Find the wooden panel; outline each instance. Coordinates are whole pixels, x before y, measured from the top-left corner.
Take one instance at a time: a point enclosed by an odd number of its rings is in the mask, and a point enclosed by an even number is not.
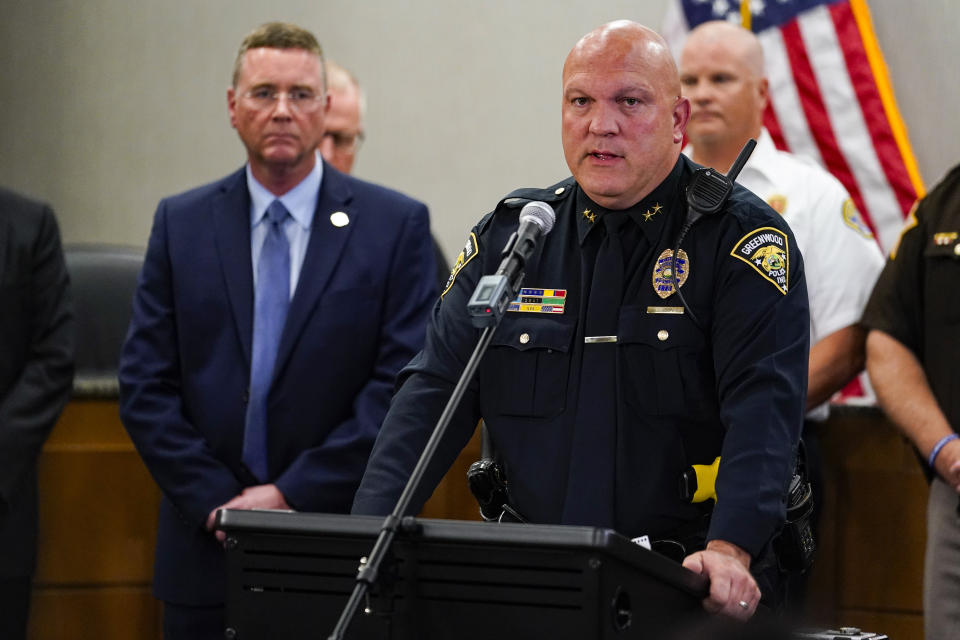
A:
[[[61,584],[84,583],[149,582],[152,578],[159,492],[135,451],[97,450],[93,445],[81,451],[47,451],[40,457],[39,480],[43,497],[40,510],[38,567],[36,577],[37,581]]]
[[[839,608],[851,609],[908,610],[917,611],[922,610],[922,584],[925,531],[925,501],[916,498],[926,496],[927,488],[922,476],[893,472],[863,470],[847,476],[840,492],[846,498],[842,503],[844,522],[838,542],[838,583],[840,587]]]
[[[922,639],[922,580],[926,525],[925,513],[928,489],[920,467],[910,446],[879,410],[863,408],[835,408],[830,419],[820,431],[824,478],[824,510],[821,517],[818,553],[810,578],[806,611],[809,622],[826,627],[855,626],[871,631],[885,633],[896,640]]]
[[[37,581],[57,584],[150,582],[152,575],[157,511],[160,494],[120,423],[115,402],[99,401],[72,401],[42,451],[38,467],[41,498]]]
[[[148,587],[125,586],[102,588],[42,588],[34,593],[28,635],[29,640],[126,640],[135,639],[148,640],[161,638],[161,606],[152,596]]]
[[[38,562],[30,621],[30,638],[40,640],[68,639],[159,638],[159,604],[151,595],[156,522],[160,494],[119,421],[116,401],[75,399],[69,403],[43,449],[38,462],[38,478],[41,499],[39,509]]]
[[[44,451],[71,449],[81,449],[92,446],[99,448],[114,448],[133,451],[133,446],[121,424],[118,411],[118,403],[114,400],[96,400],[74,399],[69,402],[44,447]]]

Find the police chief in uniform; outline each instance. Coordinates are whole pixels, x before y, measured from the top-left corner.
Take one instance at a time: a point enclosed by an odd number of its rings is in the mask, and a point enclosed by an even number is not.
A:
[[[397,500],[479,336],[465,309],[480,276],[496,271],[501,249],[517,226],[520,207],[529,200],[545,200],[557,211],[556,225],[527,262],[522,298],[507,311],[411,508],[418,510],[483,418],[509,478],[512,505],[531,522],[610,526],[625,535],[677,539],[701,528],[701,551],[691,547],[683,565],[711,579],[707,609],[743,619],[753,614],[762,594],[749,570],[769,563],[771,541],[784,521],[784,501],[803,417],[809,343],[809,317],[802,262],[787,224],[760,200],[738,186],[721,213],[698,220],[681,244],[672,278],[673,250],[686,214],[684,191],[697,165],[679,155],[690,104],[681,96],[677,70],[665,43],[656,33],[636,23],[621,21],[602,26],[584,37],[570,52],[563,69],[562,139],[572,177],[545,190],[520,190],[505,199],[472,230],[433,315],[424,350],[402,372],[397,391],[354,502],[353,513],[388,514]],[[719,456],[718,501],[708,525],[703,520],[705,504],[693,504],[678,495],[679,476],[693,464],[709,465]]]
[[[960,512],[957,507],[960,490],[960,383],[956,370],[960,357],[960,297],[956,296],[960,283],[960,166],[956,167],[914,208],[870,298],[862,322],[870,330],[867,341],[867,367],[882,409],[909,439],[926,462],[931,485],[928,499],[926,556],[924,574],[924,624],[926,640],[955,639],[960,631]]]

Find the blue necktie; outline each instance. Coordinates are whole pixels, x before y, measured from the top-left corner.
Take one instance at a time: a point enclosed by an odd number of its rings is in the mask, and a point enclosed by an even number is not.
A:
[[[243,461],[256,478],[263,482],[268,479],[267,450],[267,402],[276,362],[278,349],[289,306],[290,276],[290,259],[289,244],[283,229],[284,222],[290,213],[279,200],[274,200],[267,209],[266,216],[267,232],[257,264],[257,281],[256,285],[250,384],[242,456]]]

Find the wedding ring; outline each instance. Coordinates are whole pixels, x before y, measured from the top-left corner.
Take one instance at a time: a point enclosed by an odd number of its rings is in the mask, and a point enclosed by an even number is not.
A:
[[[738,603],[740,607],[744,609],[745,610],[749,609],[749,605],[746,601],[742,600],[741,599]]]

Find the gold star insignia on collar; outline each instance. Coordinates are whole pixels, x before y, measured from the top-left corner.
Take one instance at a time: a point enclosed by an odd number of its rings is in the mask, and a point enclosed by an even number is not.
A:
[[[662,206],[658,203],[651,209],[648,209],[643,215],[645,221],[648,221],[654,216],[662,210]]]
[[[596,214],[592,213],[590,209],[588,208],[583,211],[583,217],[587,219],[591,223],[595,223],[596,219]]]

